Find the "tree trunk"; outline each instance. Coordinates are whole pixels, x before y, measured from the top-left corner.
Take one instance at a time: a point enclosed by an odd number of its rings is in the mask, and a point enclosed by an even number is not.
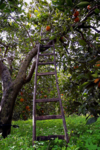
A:
[[[0,119],[0,123],[3,125],[1,131],[2,129],[2,135],[4,138],[7,137],[8,133],[9,135],[11,131],[11,126],[12,118],[14,107],[15,101],[19,91],[20,91],[21,88],[23,84],[22,83],[18,85],[16,85],[16,86],[12,83],[6,90],[3,95],[3,97],[1,103]]]
[[[2,88],[3,94],[0,106],[0,131],[2,134],[2,135],[4,138],[7,137],[8,133],[9,135],[11,131],[11,126],[12,118],[15,102],[16,99],[19,92],[23,85],[29,81],[30,81],[29,77],[31,78],[32,77],[32,73],[31,72],[29,76],[28,75],[27,82],[25,79],[26,75],[27,68],[29,67],[30,62],[31,62],[33,57],[37,54],[37,47],[35,48],[27,54],[27,55],[24,61],[19,69],[18,75],[17,76],[15,80],[16,81],[12,81],[10,73],[8,69],[1,60],[0,63],[0,74],[2,82]],[[32,72],[34,72],[35,66],[36,65],[33,65],[31,71]]]

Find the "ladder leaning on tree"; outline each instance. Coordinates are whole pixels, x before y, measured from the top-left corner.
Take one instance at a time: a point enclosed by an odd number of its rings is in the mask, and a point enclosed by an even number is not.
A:
[[[68,144],[69,140],[67,130],[65,118],[62,104],[61,99],[59,88],[57,76],[56,65],[56,61],[55,50],[54,41],[52,46],[53,48],[53,53],[50,53],[40,54],[40,45],[39,43],[37,55],[36,66],[35,75],[34,86],[34,90],[33,105],[33,144],[34,146],[34,141],[45,140],[50,140],[52,138],[56,138],[58,137],[60,139],[65,139]],[[42,99],[36,99],[37,82],[37,76],[47,76],[49,75],[55,75],[56,85],[58,94],[58,98]],[[57,135],[41,136],[37,136],[36,138],[36,120],[47,120],[49,119],[61,119],[63,120],[63,124],[64,130],[65,135]],[[61,115],[52,115],[40,116],[36,116],[36,103],[47,102],[56,102],[58,101],[60,105]],[[48,64],[53,64],[54,66],[54,70],[55,70],[54,72],[38,73],[38,65],[50,65]],[[39,60],[39,56],[50,56],[50,55],[54,56],[54,61],[52,62],[44,62],[40,63]]]

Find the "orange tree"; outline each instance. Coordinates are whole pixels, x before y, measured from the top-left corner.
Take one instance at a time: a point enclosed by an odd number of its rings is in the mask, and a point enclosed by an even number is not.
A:
[[[100,76],[99,56],[100,42],[99,36],[100,34],[99,23],[100,16],[99,18],[100,8],[100,3],[98,0],[92,1],[81,1],[81,2],[77,0],[73,1],[69,0],[59,1],[55,0],[57,1],[53,1],[53,5],[61,12],[62,18],[61,23],[62,23],[60,27],[62,32],[61,32],[65,39],[65,41],[61,41],[64,47],[66,46],[66,48],[67,54],[65,55],[63,50],[62,58],[63,60],[62,64],[63,68],[63,70],[64,71],[67,77],[66,82],[63,77],[62,81],[63,85],[62,89],[66,95],[66,99],[65,103],[67,110],[71,112],[71,113],[75,112],[82,113],[85,115],[90,111],[90,115],[94,115],[94,118],[92,118],[88,119],[87,123],[91,123],[96,121],[99,116],[100,112],[100,92],[99,79],[96,83],[95,81],[96,77],[98,79]],[[78,11],[77,15],[74,13]],[[58,23],[59,24],[60,20]]]
[[[40,49],[41,53],[47,50],[52,45],[52,41],[56,42],[55,43],[55,47],[57,58],[57,64],[59,68],[63,68],[66,74],[66,76],[70,73],[68,77],[67,83],[64,83],[64,86],[67,91],[67,95],[68,99],[72,102],[73,97],[75,100],[74,107],[79,107],[79,112],[86,114],[87,111],[96,116],[92,122],[96,120],[98,116],[99,112],[99,91],[98,82],[94,84],[94,80],[99,77],[99,67],[95,66],[96,63],[99,59],[99,32],[99,14],[100,6],[99,1],[84,1],[80,2],[79,0],[71,1],[73,0],[53,0],[49,3],[45,1],[40,0],[36,0],[29,5],[29,7],[27,3],[23,3],[23,0],[12,1],[8,0],[7,3],[5,0],[0,2],[0,16],[1,14],[0,23],[0,35],[1,33],[0,42],[0,72],[2,84],[2,95],[0,107],[0,132],[2,132],[3,137],[6,137],[9,133],[10,135],[12,118],[15,102],[17,97],[23,86],[27,83],[31,81],[34,72],[35,66],[35,56],[36,56],[39,43],[40,43]],[[46,26],[50,26],[50,30],[46,32]],[[77,10],[80,14],[74,15]],[[92,6],[88,9],[87,7],[88,5]],[[40,36],[41,29],[43,34]],[[26,13],[25,8],[28,8]],[[29,106],[28,102],[26,106]],[[27,107],[28,110],[31,107]],[[78,106],[75,105],[77,102]]]

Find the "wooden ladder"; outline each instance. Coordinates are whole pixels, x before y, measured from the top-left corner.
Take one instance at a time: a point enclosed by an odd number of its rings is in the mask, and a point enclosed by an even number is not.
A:
[[[51,138],[55,138],[54,139],[58,137],[60,139],[65,139],[68,144],[69,140],[67,130],[65,118],[62,104],[61,99],[59,88],[57,76],[56,65],[56,59],[55,52],[54,41],[53,43],[53,53],[51,53],[39,54],[40,50],[40,44],[38,47],[37,57],[36,64],[35,76],[34,85],[34,89],[33,104],[33,144],[34,146],[34,141],[37,141],[42,140],[40,141],[46,140],[50,140]],[[37,82],[37,76],[44,76],[47,75],[55,75],[56,83],[57,90],[58,94],[58,98],[42,99],[36,99]],[[57,135],[41,136],[37,136],[36,138],[36,120],[46,120],[49,119],[61,119],[63,120],[63,124],[65,135]],[[54,115],[40,116],[36,116],[36,103],[45,102],[56,102],[59,101],[61,113],[61,115]],[[54,65],[54,70],[55,70],[54,72],[38,73],[38,65],[49,65],[52,64]],[[39,60],[39,56],[50,56],[50,55],[54,56],[54,61],[52,62],[44,62],[40,63]]]

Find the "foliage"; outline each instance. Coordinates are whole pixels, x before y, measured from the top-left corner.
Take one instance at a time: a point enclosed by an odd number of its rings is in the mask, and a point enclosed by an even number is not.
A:
[[[65,92],[66,98],[64,105],[65,103],[68,112],[70,107],[71,111],[72,114],[73,111],[77,111],[78,108],[78,114],[82,113],[85,115],[89,112],[95,116],[95,122],[97,117],[99,117],[100,111],[99,113],[100,108],[99,87],[98,81],[95,85],[94,80],[97,78],[95,77],[99,78],[99,73],[100,71],[99,66],[99,62],[97,67],[95,65],[99,59],[99,52],[100,46],[97,40],[97,37],[99,37],[100,30],[97,30],[99,26],[99,14],[100,10],[94,6],[99,5],[99,1],[98,0],[94,1],[83,1],[81,2],[77,0],[71,5],[69,4],[70,0],[68,1],[61,1],[55,0],[57,1],[53,1],[53,5],[60,11],[62,15],[64,20],[62,24],[61,25],[65,40],[66,40],[66,47],[69,53],[69,55],[67,52],[66,56],[63,52],[62,58],[63,62],[62,61],[63,72],[65,72],[65,76],[67,76],[67,79],[60,79],[65,81],[60,82],[63,84],[62,90],[64,94]],[[79,23],[74,23],[73,18],[74,20],[74,16],[73,16],[75,9],[79,11],[79,15],[80,21]],[[91,7],[91,10],[87,10],[87,7],[88,3]],[[67,42],[71,41],[70,44]],[[65,24],[63,23],[66,22]],[[93,30],[90,29],[92,28]],[[60,55],[61,57],[61,52]]]
[[[79,116],[73,115],[71,116],[66,118],[66,121],[68,129],[68,133],[70,137],[70,141],[67,148],[66,149],[65,141],[56,139],[54,141],[53,139],[50,141],[43,141],[35,142],[35,148],[36,146],[38,150],[41,149],[47,149],[47,147],[51,150],[59,148],[63,150],[87,150],[85,149],[93,150],[91,149],[95,150],[100,148],[100,136],[99,129],[100,119],[95,123],[94,123],[91,125],[84,125],[86,124],[85,117],[83,116]],[[23,150],[31,150],[33,149],[32,144],[32,120],[29,120],[25,121],[15,121],[11,123],[14,124],[18,124],[19,126],[19,128],[12,128],[12,130],[11,135],[10,135],[5,139],[3,139],[0,135],[0,148],[6,150],[14,149],[18,150],[19,148]],[[62,120],[58,119],[58,120],[37,121],[37,126],[36,130],[37,136],[42,135],[60,134],[64,134],[62,123]],[[49,148],[52,147],[51,149]]]

